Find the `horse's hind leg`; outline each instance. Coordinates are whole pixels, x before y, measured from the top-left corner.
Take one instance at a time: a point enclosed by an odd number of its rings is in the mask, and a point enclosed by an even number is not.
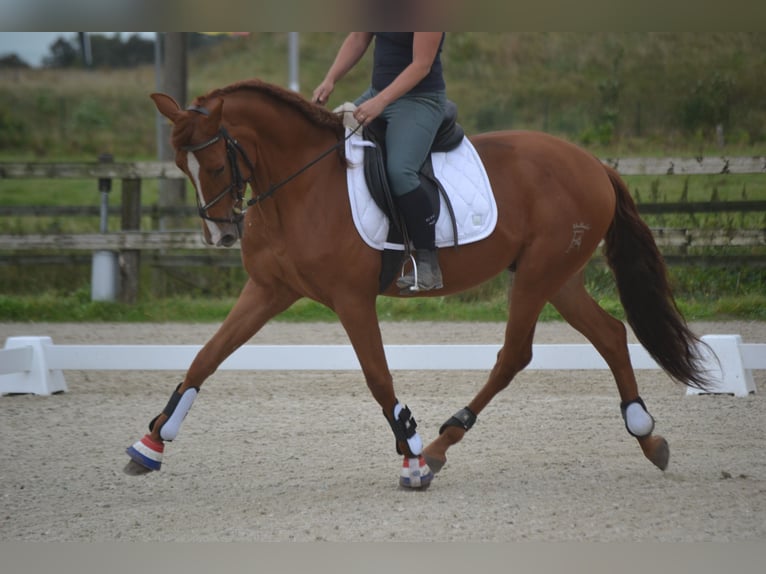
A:
[[[563,318],[590,341],[608,364],[617,384],[620,396],[622,410],[628,432],[636,437],[646,457],[662,470],[666,469],[669,458],[669,448],[665,439],[652,433],[654,425],[652,420],[639,396],[635,374],[631,364],[627,343],[626,327],[621,322],[604,311],[587,292],[584,285],[583,272],[581,271],[570,279],[551,301]]]
[[[167,405],[149,424],[149,433],[126,450],[131,459],[124,471],[131,475],[160,469],[165,442],[175,438],[184,419],[196,397],[203,382],[214,373],[223,361],[250,338],[270,319],[291,305],[299,296],[285,286],[270,288],[261,287],[248,280],[234,306],[220,327],[194,358],[183,380],[172,393]]]
[[[429,465],[437,473],[446,461],[446,452],[449,447],[459,442],[474,423],[479,413],[487,406],[494,396],[507,387],[515,376],[528,365],[532,357],[532,345],[537,319],[546,301],[546,294],[542,292],[540,285],[546,283],[529,278],[525,281],[523,277],[513,273],[511,287],[509,291],[509,320],[506,326],[503,346],[498,354],[497,360],[485,384],[465,409],[460,410],[441,427],[439,436],[426,447],[424,454]]]

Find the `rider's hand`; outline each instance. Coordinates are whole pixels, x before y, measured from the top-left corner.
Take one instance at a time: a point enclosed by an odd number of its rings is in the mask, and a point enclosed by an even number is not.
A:
[[[330,96],[334,89],[334,83],[326,78],[313,92],[312,101],[321,105],[325,105],[328,101]]]

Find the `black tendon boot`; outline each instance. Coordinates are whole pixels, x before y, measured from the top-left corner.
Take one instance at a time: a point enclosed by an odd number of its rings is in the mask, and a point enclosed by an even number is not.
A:
[[[398,207],[403,217],[408,234],[414,246],[415,252],[413,269],[396,281],[396,285],[405,293],[411,293],[443,288],[442,274],[438,262],[438,253],[435,244],[435,232],[436,218],[433,207],[424,190],[419,187],[414,190],[396,199]]]

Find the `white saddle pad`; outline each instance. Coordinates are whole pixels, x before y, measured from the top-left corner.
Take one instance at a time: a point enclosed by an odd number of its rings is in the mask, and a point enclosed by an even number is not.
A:
[[[485,169],[475,149],[465,136],[459,147],[452,151],[432,153],[432,161],[435,175],[445,188],[455,212],[459,244],[466,244],[484,239],[492,233],[497,221],[497,207]],[[366,184],[363,165],[365,146],[374,146],[372,142],[363,140],[361,135],[354,134],[346,140],[346,155],[350,165],[347,171],[347,181],[353,219],[360,236],[370,246],[378,250],[389,249],[404,250],[404,245],[394,245],[387,242],[389,222],[370,194]],[[436,243],[438,247],[452,246],[455,242],[449,211],[442,197],[440,213],[436,226]]]

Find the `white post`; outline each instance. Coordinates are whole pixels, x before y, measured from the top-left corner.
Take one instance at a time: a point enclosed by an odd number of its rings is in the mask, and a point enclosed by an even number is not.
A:
[[[14,349],[31,349],[31,357],[25,363],[25,368],[18,372],[0,375],[0,395],[12,393],[25,394],[48,395],[67,391],[66,382],[62,371],[49,369],[44,347],[52,345],[51,338],[46,336],[8,337],[5,344],[5,350]]]
[[[756,391],[752,371],[745,368],[740,347],[742,343],[741,335],[735,334],[733,335],[707,335],[700,337],[712,350],[714,355],[705,349],[705,367],[714,384],[712,388],[705,391],[691,387],[687,388],[687,395],[712,394],[732,394],[739,397],[746,396]]]
[[[116,300],[119,286],[119,266],[117,253],[105,250],[99,250],[92,253],[91,292],[91,301],[106,301],[111,302]]]

